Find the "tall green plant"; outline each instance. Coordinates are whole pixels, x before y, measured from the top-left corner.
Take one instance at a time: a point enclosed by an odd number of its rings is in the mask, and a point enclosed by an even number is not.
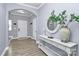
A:
[[[55,22],[60,21],[60,15],[58,15],[58,16],[54,14],[56,12],[53,10],[50,17],[49,16],[49,20],[52,20],[50,21]]]
[[[64,12],[63,10],[61,14],[60,12],[60,18],[61,16],[60,23],[61,24],[65,24],[65,22],[64,22],[67,16],[66,14],[66,10],[64,10]]]
[[[79,22],[79,15],[77,16],[76,16],[73,14],[71,14],[71,20],[70,21],[76,20],[75,21]]]
[[[65,16],[66,10],[65,10],[61,13],[58,14],[60,15],[55,15],[55,11],[53,10],[50,17],[49,16],[49,20],[51,20],[53,22],[58,22],[59,20],[60,24],[63,23],[64,23],[64,19],[67,17]]]
[[[67,17],[66,12],[66,10],[63,11],[57,15],[55,15],[55,11],[54,10],[51,12],[51,16],[49,18],[50,21],[58,23],[57,22],[59,21],[60,24],[65,24],[65,22],[64,22]],[[71,19],[70,20],[69,22],[72,22],[74,20],[78,22],[79,22],[79,15],[77,16],[73,15],[75,14],[70,14]],[[68,22],[68,24],[69,24],[69,23]]]

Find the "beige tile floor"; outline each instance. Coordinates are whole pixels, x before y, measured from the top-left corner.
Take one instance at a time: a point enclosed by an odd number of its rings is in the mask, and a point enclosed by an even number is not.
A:
[[[11,41],[9,49],[5,55],[8,56],[6,55],[11,56],[45,56],[47,55],[38,48],[36,43],[35,40],[31,39],[22,39],[24,40],[20,39],[22,40],[15,39]]]

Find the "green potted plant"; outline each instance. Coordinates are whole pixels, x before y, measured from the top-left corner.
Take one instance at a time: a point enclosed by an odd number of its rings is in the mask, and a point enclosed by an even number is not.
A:
[[[57,15],[55,15],[55,11],[53,10],[50,17],[49,18],[50,21],[52,21],[52,23],[60,24],[61,25],[59,30],[60,34],[60,38],[62,42],[69,42],[70,41],[69,37],[70,39],[70,29],[68,28],[68,24],[73,21],[75,21],[79,22],[79,15],[77,16],[73,15],[75,14],[70,14],[71,19],[70,20],[66,25],[65,22],[67,21],[66,17],[67,19],[66,10],[62,11],[62,13],[60,13]]]
[[[66,16],[67,18],[66,11],[65,9],[60,15],[61,16],[61,20],[60,21],[61,27],[59,31],[60,35],[60,39],[61,41],[66,43],[70,41],[70,30],[66,24],[65,25]]]
[[[59,30],[60,34],[60,38],[62,42],[68,42],[69,40],[70,32],[69,28],[65,25],[65,22],[64,22],[67,16],[66,15],[66,10],[65,10],[61,13],[60,13],[57,15],[53,14],[55,13],[54,9],[53,12],[52,11],[50,18],[49,16],[49,20],[53,22],[54,23],[59,23],[61,26]]]
[[[79,22],[79,15],[77,16],[73,15],[75,14],[70,14],[71,17],[70,22],[72,22],[74,20],[78,22]]]
[[[50,17],[49,18],[50,21],[57,23],[59,20],[60,22],[60,13],[57,17],[57,15],[55,15],[55,11],[53,10]]]

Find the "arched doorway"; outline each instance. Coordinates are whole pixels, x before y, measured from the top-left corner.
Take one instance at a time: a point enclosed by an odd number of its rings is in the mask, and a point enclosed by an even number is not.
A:
[[[37,15],[34,14],[34,13],[24,9],[15,9],[8,11],[8,15],[9,25],[9,32],[8,30],[9,39],[13,38],[24,37],[29,37],[29,36],[34,39],[36,39],[36,23]]]
[[[35,21],[37,21],[38,17],[37,11],[32,9],[33,9],[26,6],[22,6],[17,4],[8,4],[6,5],[6,45],[8,47],[9,43],[10,43],[10,41],[8,36],[9,35],[9,31],[8,30],[10,29],[8,28],[9,26],[8,27],[9,13],[11,10],[22,9],[26,10],[34,14],[34,15],[36,15],[36,20]],[[37,32],[36,32],[37,31],[37,29],[35,30],[35,32],[34,32],[36,35],[35,35],[35,38],[37,43]],[[37,26],[36,27],[37,27]],[[35,32],[36,32],[36,33]]]

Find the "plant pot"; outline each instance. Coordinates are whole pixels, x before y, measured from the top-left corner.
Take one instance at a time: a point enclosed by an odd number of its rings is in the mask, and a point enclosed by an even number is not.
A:
[[[61,41],[66,43],[70,41],[69,37],[70,39],[70,31],[68,27],[66,26],[62,27],[59,31],[60,35],[60,39]]]

